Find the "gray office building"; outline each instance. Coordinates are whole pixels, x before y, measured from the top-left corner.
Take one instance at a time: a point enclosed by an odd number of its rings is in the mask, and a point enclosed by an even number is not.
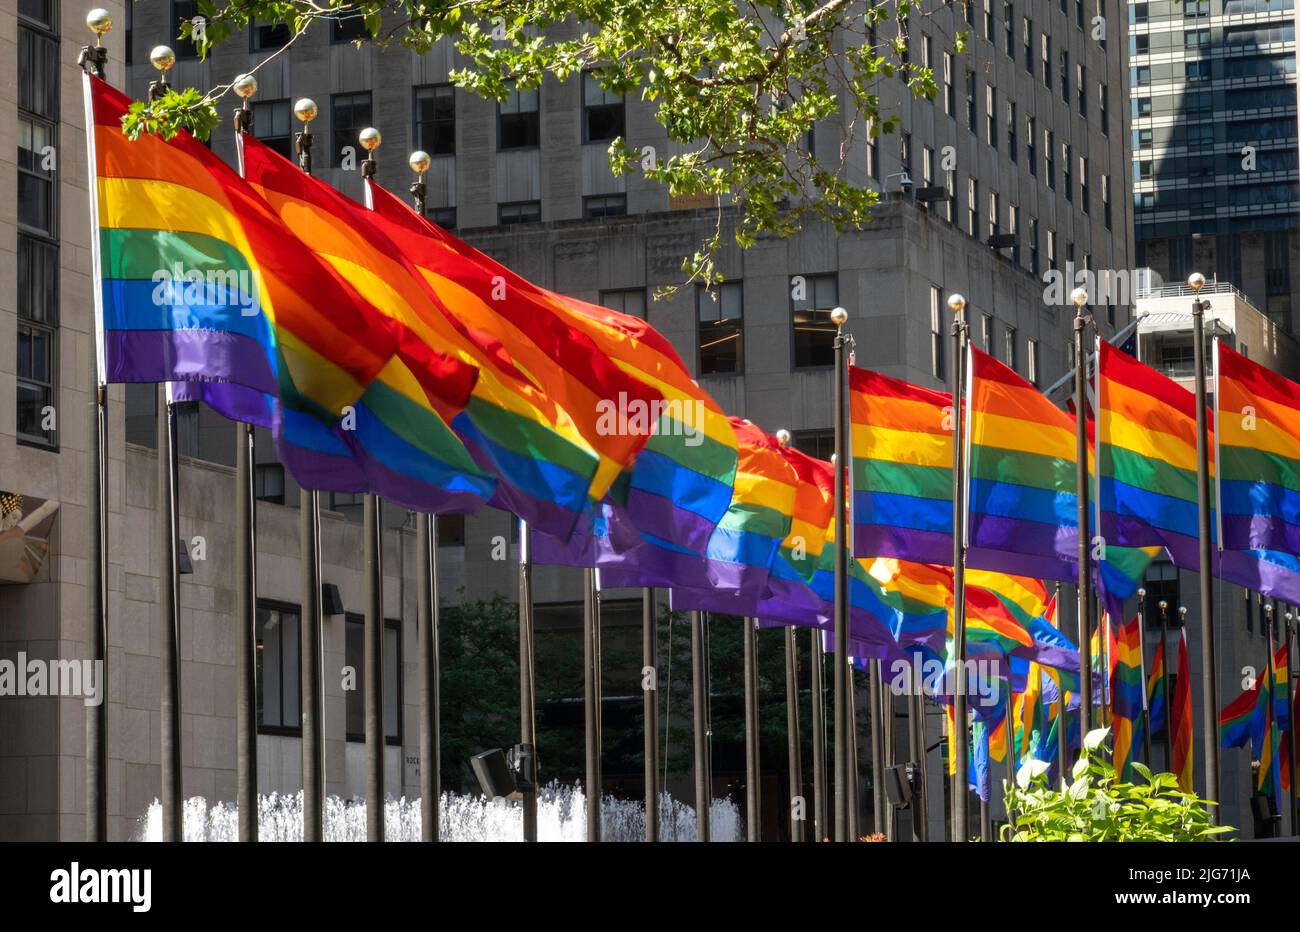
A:
[[[1300,281],[1300,197],[1297,116],[1295,10],[1293,0],[1162,0],[1128,3],[1134,212],[1138,265],[1150,267],[1169,284],[1179,284],[1194,270],[1235,286],[1274,323],[1288,331],[1296,330]]]
[[[613,176],[605,153],[612,137],[671,152],[650,104],[609,95],[582,75],[490,103],[450,86],[457,54],[445,44],[425,55],[358,44],[359,22],[323,23],[256,73],[255,133],[287,155],[292,149],[294,99],[317,101],[317,174],[355,198],[362,180],[347,156],[361,127],[379,127],[378,181],[399,192],[410,182],[407,153],[421,147],[434,157],[428,176],[428,216],[539,284],[646,318],[667,337],[722,407],[767,429],[789,428],[805,450],[830,456],[832,307],[848,307],[858,364],[938,388],[951,375],[947,295],[966,295],[974,341],[1044,388],[1067,371],[1071,309],[1064,300],[1077,273],[1122,273],[1135,267],[1129,137],[1127,31],[1118,0],[945,4],[911,24],[907,56],[934,71],[939,92],[933,101],[911,99],[897,79],[881,80],[882,105],[900,114],[902,132],[870,137],[849,117],[819,125],[806,143],[824,160],[837,159],[846,139],[846,177],[882,192],[869,226],[841,234],[817,222],[788,240],[764,237],[748,251],[725,247],[719,265],[727,281],[713,294],[691,285],[655,302],[656,288],[682,282],[681,263],[718,223],[714,204],[676,198],[638,176]],[[0,397],[0,500],[24,534],[22,558],[0,568],[0,657],[84,657],[87,643],[87,428],[92,331],[85,153],[77,51],[87,39],[82,9],[55,0],[2,0],[0,18],[2,134],[18,132],[17,163],[0,160],[0,260],[13,274],[0,274],[0,348]],[[159,789],[159,636],[152,386],[110,388],[108,744],[110,835],[127,839]],[[206,545],[180,586],[185,793],[214,800],[234,798],[233,427],[206,409],[181,416],[180,536]],[[261,790],[295,792],[301,785],[298,707],[299,489],[261,436],[257,454]],[[0,838],[79,838],[84,832],[84,707],[79,699],[0,699]],[[346,797],[362,791],[364,748],[349,725],[360,699],[340,686],[339,668],[355,663],[363,595],[358,497],[326,494],[323,524],[324,580],[338,589],[342,611],[324,620],[326,791]],[[148,50],[165,42],[178,51],[172,83],[208,89],[252,68],[286,41],[283,29],[257,24],[201,61],[175,35],[193,2],[112,1],[109,80],[140,98],[153,78]],[[419,794],[415,669],[415,541],[407,514],[388,508],[384,543],[389,794]],[[451,603],[515,595],[516,536],[509,515],[490,513],[465,520],[441,518],[439,559],[444,599]],[[540,623],[577,643],[581,596],[574,570],[540,569],[536,586]],[[783,833],[783,749],[768,748],[765,832]],[[1130,297],[1121,289],[1094,293],[1097,327],[1107,336],[1130,322]],[[640,603],[608,593],[606,626],[635,637]],[[607,790],[638,795],[640,772],[606,768]],[[211,144],[227,160],[234,155],[229,121],[224,119]],[[50,137],[60,149],[57,169],[41,169],[38,154]],[[952,55],[950,35],[971,32],[970,53]],[[735,775],[718,766],[714,794],[723,795]],[[640,696],[631,670],[623,694]],[[942,799],[937,752],[930,771]],[[687,782],[669,788],[689,799]]]

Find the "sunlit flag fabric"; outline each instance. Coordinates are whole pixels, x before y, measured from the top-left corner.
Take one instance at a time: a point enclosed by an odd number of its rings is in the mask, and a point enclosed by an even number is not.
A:
[[[1133,746],[1141,738],[1143,721],[1144,695],[1141,618],[1136,616],[1120,627],[1116,643],[1117,654],[1111,689],[1113,720],[1113,765],[1120,781],[1132,782]]]
[[[1247,588],[1280,599],[1300,603],[1300,471],[1300,386],[1253,362],[1216,339],[1215,344],[1215,414],[1218,430],[1218,496],[1221,506],[1223,576]]]
[[[1286,647],[1282,645],[1271,659],[1269,668],[1260,679],[1256,696],[1256,707],[1252,715],[1252,740],[1255,756],[1259,763],[1256,779],[1256,789],[1272,798],[1276,809],[1281,809],[1285,791],[1290,788],[1289,760],[1281,757],[1282,743],[1281,736],[1288,723],[1279,714],[1290,716],[1285,703]]]
[[[1239,748],[1248,746],[1257,727],[1256,718],[1256,711],[1264,708],[1259,699],[1260,688],[1265,679],[1257,676],[1241,694],[1221,709],[1219,713],[1219,726],[1220,746],[1224,748]]]
[[[1186,792],[1192,792],[1193,730],[1193,719],[1186,628],[1180,631],[1177,674],[1170,706],[1170,718],[1173,759],[1171,769],[1177,778],[1180,789]]]
[[[616,476],[631,464],[637,452],[645,445],[652,424],[640,430],[622,429],[613,416],[620,409],[649,418],[656,412],[666,410],[661,392],[620,369],[587,335],[565,319],[567,311],[559,297],[532,284],[423,218],[397,196],[371,181],[367,181],[375,222],[420,271],[441,302],[465,327],[485,334],[507,348],[516,367],[526,373],[558,410],[548,413],[557,420],[570,419],[575,429],[600,457],[600,466],[587,493],[594,501],[603,498]]]
[[[1175,564],[1194,571],[1199,569],[1196,408],[1193,393],[1102,340],[1099,347],[1098,408],[1101,533],[1109,543],[1131,546],[1165,546]]]
[[[858,367],[850,367],[850,400],[853,484],[854,552],[861,556],[884,556],[924,563],[950,564],[952,559],[952,471],[953,461],[951,396]]]
[[[303,235],[316,255],[339,271],[393,321],[399,333],[398,359],[379,378],[391,391],[383,400],[389,404],[376,412],[373,439],[402,440],[388,419],[408,418],[412,438],[440,431],[434,417],[453,428],[480,470],[498,480],[492,503],[516,513],[534,526],[567,536],[588,501],[587,492],[597,467],[597,456],[538,387],[515,364],[507,348],[489,335],[473,330],[442,304],[423,276],[376,223],[372,213],[316,178],[307,175],[260,142],[250,139],[245,144],[245,175],[289,225]],[[462,409],[448,408],[433,360],[450,357],[478,371],[468,403]]]
[[[95,183],[97,313],[106,381],[202,381],[280,398],[288,407],[312,409],[331,419],[355,401],[397,350],[397,333],[388,320],[327,265],[319,261],[253,189],[200,142],[183,129],[168,141],[149,133],[128,141],[120,126],[131,100],[99,79],[87,77],[87,105]],[[212,399],[237,398],[223,413],[270,425],[273,409],[245,391],[216,392]],[[463,403],[475,376],[473,370],[449,360],[441,374]]]

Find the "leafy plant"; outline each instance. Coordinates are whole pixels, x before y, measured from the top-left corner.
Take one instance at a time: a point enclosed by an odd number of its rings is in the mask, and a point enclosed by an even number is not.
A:
[[[1017,773],[1015,786],[1008,788],[1007,805],[1016,814],[1013,825],[1003,826],[1002,838],[1018,842],[1056,841],[1204,841],[1236,829],[1210,824],[1208,807],[1217,804],[1180,789],[1174,773],[1153,773],[1138,761],[1132,765],[1144,782],[1137,784],[1121,783],[1107,758],[1105,743],[1109,728],[1090,731],[1084,741],[1083,753],[1073,768],[1069,785],[1057,790],[1049,785],[1048,764],[1035,760],[1027,761]]]

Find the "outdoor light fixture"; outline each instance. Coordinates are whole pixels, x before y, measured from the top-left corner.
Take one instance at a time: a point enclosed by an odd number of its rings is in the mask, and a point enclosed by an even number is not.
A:
[[[953,199],[944,186],[927,186],[915,190],[914,197],[916,201],[923,203],[940,202]]]
[[[885,768],[885,788],[888,800],[894,806],[901,809],[910,807],[914,794],[914,782],[919,775],[919,769],[915,763],[910,761]]]
[[[520,744],[508,749],[498,748],[483,752],[471,758],[470,763],[484,795],[490,800],[499,798],[520,799],[522,791],[536,788],[536,768],[534,748],[532,744]]]
[[[323,616],[334,616],[346,614],[339,588],[336,584],[322,583],[321,590],[321,608]]]

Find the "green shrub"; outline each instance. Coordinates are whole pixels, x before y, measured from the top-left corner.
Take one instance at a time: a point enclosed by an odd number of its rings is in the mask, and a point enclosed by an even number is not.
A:
[[[1013,825],[1002,826],[1002,838],[1018,842],[1060,841],[1203,841],[1235,829],[1210,824],[1208,807],[1217,804],[1180,790],[1174,773],[1153,773],[1138,761],[1132,765],[1144,782],[1137,784],[1120,783],[1107,757],[1105,741],[1110,729],[1099,729],[1089,732],[1084,741],[1084,753],[1074,767],[1069,784],[1062,788],[1049,787],[1048,766],[1039,760],[1027,761],[1016,774],[1016,785],[1008,790],[1008,807],[1016,814]]]

